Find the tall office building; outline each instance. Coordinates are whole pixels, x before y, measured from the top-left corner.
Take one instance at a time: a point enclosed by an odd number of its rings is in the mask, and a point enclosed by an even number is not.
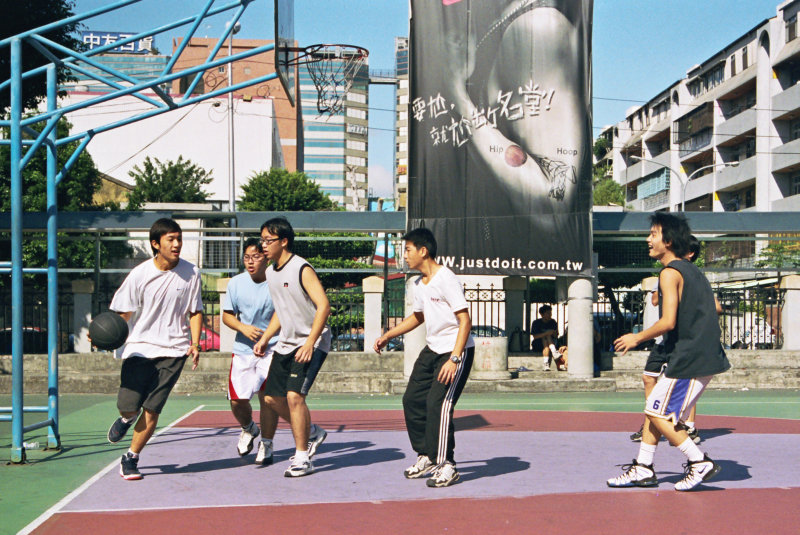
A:
[[[662,210],[712,211],[800,211],[800,43],[798,23],[799,0],[787,0],[777,5],[776,16],[763,21],[703,62],[688,69],[684,78],[665,88],[645,104],[628,110],[625,119],[600,132],[611,149],[597,164],[610,167],[609,174],[625,188],[627,206],[635,210],[651,211]]]
[[[318,93],[306,65],[298,67],[299,90],[302,110],[304,149],[304,172],[319,185],[321,191],[329,195],[332,200],[349,211],[366,211],[368,206],[368,92],[369,82],[368,63],[366,59],[353,74],[353,83],[344,98],[344,106],[340,112],[320,114],[317,107]],[[333,59],[334,62],[346,61],[347,51],[340,51],[344,59]]]
[[[409,37],[395,37],[395,65],[397,82],[396,89],[395,142],[395,197],[397,210],[406,210],[408,189],[408,114],[409,92]]]

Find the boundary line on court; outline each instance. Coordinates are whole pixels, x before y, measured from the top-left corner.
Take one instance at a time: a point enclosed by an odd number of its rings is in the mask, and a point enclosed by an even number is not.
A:
[[[105,467],[59,501],[48,509],[18,532],[18,535],[27,535],[31,533],[48,519],[68,504],[91,485],[97,481],[107,473],[119,465],[119,460],[115,460]],[[194,409],[181,416],[154,434],[151,440],[174,427],[179,423],[193,414],[203,409],[205,405],[201,404]]]

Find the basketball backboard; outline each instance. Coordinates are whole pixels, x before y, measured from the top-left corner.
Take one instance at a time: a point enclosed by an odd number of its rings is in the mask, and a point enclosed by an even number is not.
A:
[[[294,29],[294,0],[275,0],[274,4],[275,32],[275,65],[276,71],[292,106],[294,106],[296,98],[295,92],[296,82],[296,65],[294,65],[294,59],[297,53],[295,48]]]

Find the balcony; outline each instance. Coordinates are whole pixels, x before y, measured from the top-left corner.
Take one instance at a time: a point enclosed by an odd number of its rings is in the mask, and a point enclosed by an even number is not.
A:
[[[734,189],[740,189],[744,183],[754,181],[756,174],[756,157],[751,157],[740,162],[737,167],[728,167],[717,169],[717,182],[716,191],[724,191]]]
[[[716,129],[715,140],[715,145],[735,145],[741,143],[745,135],[754,131],[756,127],[756,109],[750,108],[732,117],[728,120],[718,125]]]
[[[787,172],[800,167],[800,138],[784,144],[772,150],[772,172]]]
[[[686,185],[685,201],[688,202],[699,197],[712,193],[714,190],[714,173],[710,172],[702,176],[693,179]]]
[[[790,119],[800,114],[800,82],[782,92],[775,95],[772,99],[772,120],[785,120]]]
[[[632,165],[628,166],[625,170],[620,173],[620,180],[623,185],[637,180],[642,178],[643,162],[637,162]]]

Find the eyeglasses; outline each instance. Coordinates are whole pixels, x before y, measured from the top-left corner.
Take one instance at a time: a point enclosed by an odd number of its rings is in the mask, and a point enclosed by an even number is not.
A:
[[[245,263],[250,262],[257,262],[263,259],[265,257],[264,256],[260,254],[256,254],[254,255],[245,255],[244,254],[243,259]]]
[[[265,239],[261,239],[261,245],[264,247],[268,246],[275,242],[280,240],[280,238],[269,238]]]

